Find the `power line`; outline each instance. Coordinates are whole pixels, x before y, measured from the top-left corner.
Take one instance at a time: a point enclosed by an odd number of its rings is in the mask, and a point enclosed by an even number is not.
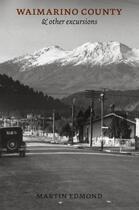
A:
[[[71,95],[68,91],[67,93],[47,93],[49,98],[49,96],[58,95],[68,97],[73,95],[77,95],[82,94],[83,95],[84,93],[85,92],[81,93],[82,92],[76,93],[71,93]],[[113,96],[125,97],[130,97],[139,98],[139,95],[131,95],[121,94],[117,94],[113,93],[115,94],[109,93],[106,91],[105,94],[111,96],[115,97]],[[94,97],[99,96],[99,94],[97,95],[91,95],[93,96],[91,97],[96,96]]]
[[[86,90],[82,92],[72,93],[67,92],[61,93],[46,93],[50,95],[47,96],[52,95],[62,95],[71,94],[69,96],[73,95],[77,95],[82,94],[83,95],[86,91]],[[117,96],[133,97],[139,97],[139,95],[133,95],[121,94],[117,94],[113,93],[113,94],[106,91],[105,92],[106,95]],[[94,91],[96,95],[99,95],[100,92],[100,95],[102,91]]]
[[[132,97],[139,98],[139,95],[130,95],[120,94],[122,95],[118,94],[120,95],[116,94],[112,94],[108,93],[108,95],[106,92],[106,95],[116,96],[123,97]]]

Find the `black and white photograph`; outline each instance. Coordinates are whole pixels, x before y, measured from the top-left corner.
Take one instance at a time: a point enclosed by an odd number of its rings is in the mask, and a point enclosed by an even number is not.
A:
[[[139,11],[139,0],[133,0],[4,0],[0,0],[0,7],[0,136],[0,210],[125,210],[139,210],[139,205]]]

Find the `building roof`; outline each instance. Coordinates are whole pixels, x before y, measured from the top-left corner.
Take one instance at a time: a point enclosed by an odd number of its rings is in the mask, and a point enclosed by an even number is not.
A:
[[[106,118],[114,116],[118,118],[123,119],[130,123],[135,124],[137,123],[134,121],[119,115],[118,115],[114,113],[110,113],[108,114],[104,116],[103,115],[103,119],[107,119]],[[101,118],[100,118],[93,120],[93,122],[96,122],[101,120]],[[86,120],[88,121],[84,124],[90,124],[89,120]]]

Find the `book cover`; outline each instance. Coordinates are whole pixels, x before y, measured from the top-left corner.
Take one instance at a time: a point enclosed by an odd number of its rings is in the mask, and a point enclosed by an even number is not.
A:
[[[1,29],[0,36],[0,190],[0,210],[20,210],[24,209],[35,210],[55,210],[59,209],[88,210],[94,209],[117,210],[136,210],[139,206],[139,184],[138,179],[139,173],[138,160],[139,138],[138,140],[139,96],[139,18],[138,12],[139,6],[138,0],[26,0],[0,0],[0,25]]]

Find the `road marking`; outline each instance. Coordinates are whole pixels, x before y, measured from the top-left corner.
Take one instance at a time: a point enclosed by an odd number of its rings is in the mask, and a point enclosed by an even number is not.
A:
[[[47,151],[43,152],[38,151],[40,152],[35,151],[37,152],[28,152],[27,151],[26,156],[37,155],[90,155],[103,156],[107,156],[122,157],[127,157],[125,158],[130,157],[138,157],[134,155],[116,154],[108,153],[104,153],[88,152],[82,152],[84,151],[80,152],[75,151],[77,152],[72,152],[64,151],[66,152],[61,151],[57,152],[53,151],[54,152],[45,152]],[[20,155],[16,153],[14,154],[2,154],[2,156],[18,156]]]
[[[109,156],[124,157],[133,157],[132,155],[128,155],[116,154],[100,153],[86,152],[30,152],[26,154],[29,155],[92,155],[105,156]]]
[[[64,203],[61,201],[59,201],[58,204],[60,204],[60,205]]]
[[[62,147],[63,148],[68,147],[68,148],[72,146],[68,145],[70,146],[66,145],[63,145],[53,144],[39,143],[26,143],[27,147],[45,147],[43,146],[48,147]]]
[[[105,201],[110,204],[113,203],[109,200]]]
[[[28,148],[30,147],[26,148],[30,151],[37,150],[76,150],[74,149],[78,150],[75,148],[61,148],[63,147],[59,148],[51,148],[53,147],[49,148],[43,148],[45,147],[39,148],[41,147],[37,148],[38,147],[34,148],[36,147]]]

